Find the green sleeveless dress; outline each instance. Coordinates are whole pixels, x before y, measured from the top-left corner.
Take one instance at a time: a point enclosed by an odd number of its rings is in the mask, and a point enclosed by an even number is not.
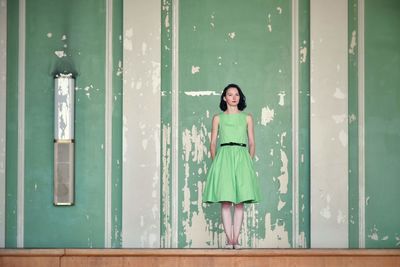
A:
[[[244,147],[238,146],[219,146],[215,157],[209,170],[203,195],[203,202],[221,202],[223,201],[235,203],[254,203],[260,201],[260,195],[258,178],[255,173],[252,160],[249,154],[248,146]],[[247,144],[247,113],[241,112],[236,114],[229,114],[221,113],[219,116],[219,143],[222,144],[231,142]]]

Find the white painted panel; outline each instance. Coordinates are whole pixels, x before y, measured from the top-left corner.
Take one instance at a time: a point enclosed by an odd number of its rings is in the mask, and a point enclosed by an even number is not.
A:
[[[346,0],[331,1],[327,0],[311,0],[311,78],[311,151],[311,248],[348,248],[348,128],[347,124],[348,112],[347,42],[348,22],[347,14],[348,4]]]
[[[160,67],[161,53],[160,44],[161,26],[161,0],[124,0],[123,34],[124,50],[123,66],[124,70],[123,87],[123,208],[123,222],[122,229],[123,247],[160,247],[160,240],[160,152]]]
[[[5,185],[5,173],[6,163],[5,159],[6,137],[6,54],[7,32],[7,0],[1,0],[0,3],[0,248],[5,247]]]

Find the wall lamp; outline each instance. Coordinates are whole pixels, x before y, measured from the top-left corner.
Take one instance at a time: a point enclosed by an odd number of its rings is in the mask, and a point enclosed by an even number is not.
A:
[[[75,79],[72,74],[60,74],[55,75],[54,82],[54,155],[54,205],[59,206],[70,206],[74,204],[74,124],[75,102],[74,96],[75,90]]]

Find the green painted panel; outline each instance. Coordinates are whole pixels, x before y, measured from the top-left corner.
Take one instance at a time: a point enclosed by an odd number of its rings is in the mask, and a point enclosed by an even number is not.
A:
[[[111,217],[112,225],[112,234],[111,238],[112,247],[117,248],[122,247],[122,105],[123,99],[122,94],[123,80],[122,69],[123,55],[122,40],[123,18],[123,0],[113,0],[113,45],[113,93],[112,128],[112,213]]]
[[[310,163],[310,82],[310,27],[310,0],[301,0],[299,3],[299,62],[299,116],[299,156],[298,160],[299,164],[299,196],[298,200],[299,212],[299,233],[303,240],[300,246],[304,248],[310,248]]]
[[[398,191],[400,187],[400,181],[399,177],[400,169],[400,92],[399,88],[400,80],[400,37],[399,33],[400,23],[400,2],[396,0],[387,0],[381,1],[365,0],[365,7],[365,131],[366,201],[366,248],[400,247],[400,215],[398,205],[400,201],[400,195]]]
[[[105,2],[95,0],[81,1],[27,0],[26,5],[26,73],[25,178],[25,247],[104,247],[104,136],[105,82],[104,78],[105,50]],[[71,207],[53,207],[53,78],[51,74],[56,70],[76,70],[78,74],[76,81],[75,114],[75,205]],[[64,52],[65,56],[60,57]]]
[[[247,98],[248,107],[246,111],[252,113],[255,121],[256,149],[255,167],[261,182],[263,199],[261,203],[247,206],[241,240],[245,246],[258,247],[290,247],[292,242],[292,189],[291,184],[292,162],[291,79],[292,75],[291,42],[291,3],[278,1],[253,1],[252,4],[237,0],[225,3],[208,0],[204,1],[182,1],[178,4],[180,9],[179,24],[179,170],[179,206],[178,247],[201,247],[222,245],[223,235],[218,204],[208,205],[201,204],[201,195],[207,170],[211,163],[208,150],[212,115],[218,113],[219,95],[226,84],[233,82],[241,86]]]
[[[19,8],[18,1],[7,1],[7,72],[6,111],[6,193],[6,217],[5,246],[8,248],[13,248],[17,246],[17,198],[18,148],[18,33],[19,17],[18,12]]]
[[[172,204],[171,200],[172,192],[171,180],[172,176],[171,160],[171,132],[172,118],[171,114],[172,100],[172,30],[172,1],[166,0],[162,0],[161,5],[161,23],[162,21],[161,30],[161,102],[161,147],[160,160],[161,164],[160,199],[160,246],[164,248],[171,247],[172,239],[171,231],[172,217]]]
[[[349,95],[348,102],[348,131],[349,135],[348,139],[349,143],[348,151],[349,155],[349,210],[349,248],[359,248],[359,179],[358,181],[359,174],[358,167],[359,163],[358,158],[358,118],[358,92],[358,14],[358,0],[350,0],[348,3],[348,67],[348,91]]]

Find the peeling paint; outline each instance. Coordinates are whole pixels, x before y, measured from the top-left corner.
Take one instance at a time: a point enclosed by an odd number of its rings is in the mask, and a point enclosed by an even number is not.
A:
[[[365,205],[368,206],[369,204],[370,196],[368,196],[367,198],[366,196]]]
[[[269,108],[268,105],[267,107],[263,107],[261,113],[261,125],[265,126],[274,119],[274,110]]]
[[[120,61],[119,59],[118,66],[116,73],[116,76],[121,76],[123,72],[122,63],[121,59]]]
[[[306,63],[307,61],[307,47],[305,46],[301,47],[300,48],[300,54],[299,52],[300,58],[300,63]]]
[[[208,96],[213,95],[220,96],[220,94],[214,91],[185,91],[185,95],[192,96]]]
[[[286,94],[285,91],[280,91],[282,92],[278,93],[279,97],[279,104],[280,106],[284,106],[284,98]]]
[[[50,38],[52,38],[52,33],[50,31],[48,34],[47,32],[47,37]]]
[[[269,32],[272,32],[271,15],[271,14],[268,13],[268,20],[267,27]]]
[[[356,115],[355,114],[351,114],[350,116],[349,114],[349,123],[351,123],[355,121],[356,119]]]
[[[236,35],[236,33],[235,32],[232,32],[228,33],[228,36],[232,39],[234,39]]]
[[[213,13],[211,16],[211,20],[210,25],[213,29],[215,26],[214,21],[215,17]]]
[[[286,194],[288,189],[288,182],[289,178],[288,173],[288,159],[286,153],[281,149],[280,148],[282,166],[280,167],[281,175],[276,179],[278,179],[280,183],[279,190],[278,190],[280,194]]]
[[[349,54],[355,55],[355,49],[357,44],[356,37],[357,39],[357,34],[355,30],[352,31],[352,36],[349,50]]]
[[[162,129],[162,201],[162,212],[163,216],[162,218],[163,226],[165,227],[163,235],[163,241],[162,243],[164,247],[171,247],[171,238],[172,234],[171,219],[171,208],[170,185],[170,177],[169,172],[171,165],[171,147],[170,149],[171,141],[171,126],[163,124]]]
[[[277,248],[289,248],[290,246],[289,240],[288,233],[285,229],[285,223],[283,220],[277,219],[276,220],[273,225],[271,222],[271,214],[266,212],[265,217],[265,238],[263,239],[260,238],[258,241],[258,247],[269,247],[273,246]]]
[[[283,132],[280,137],[280,144],[282,148],[283,148],[287,147],[284,145],[284,138],[286,137],[287,133],[285,132]]]
[[[165,28],[169,28],[170,27],[169,20],[169,14],[167,14],[165,18],[165,23],[164,21],[165,25]]]
[[[200,67],[198,66],[192,66],[191,73],[194,74],[200,72]]]
[[[368,237],[373,240],[378,241],[379,239],[378,230],[375,224],[371,230],[370,228],[370,234],[368,234]]]
[[[54,51],[55,55],[60,58],[66,57],[67,56],[65,52],[61,50],[59,51]]]
[[[277,210],[280,211],[286,204],[286,202],[283,202],[279,196],[279,201],[277,206]]]
[[[307,241],[306,236],[304,231],[300,232],[298,236],[299,248],[307,248]]]

